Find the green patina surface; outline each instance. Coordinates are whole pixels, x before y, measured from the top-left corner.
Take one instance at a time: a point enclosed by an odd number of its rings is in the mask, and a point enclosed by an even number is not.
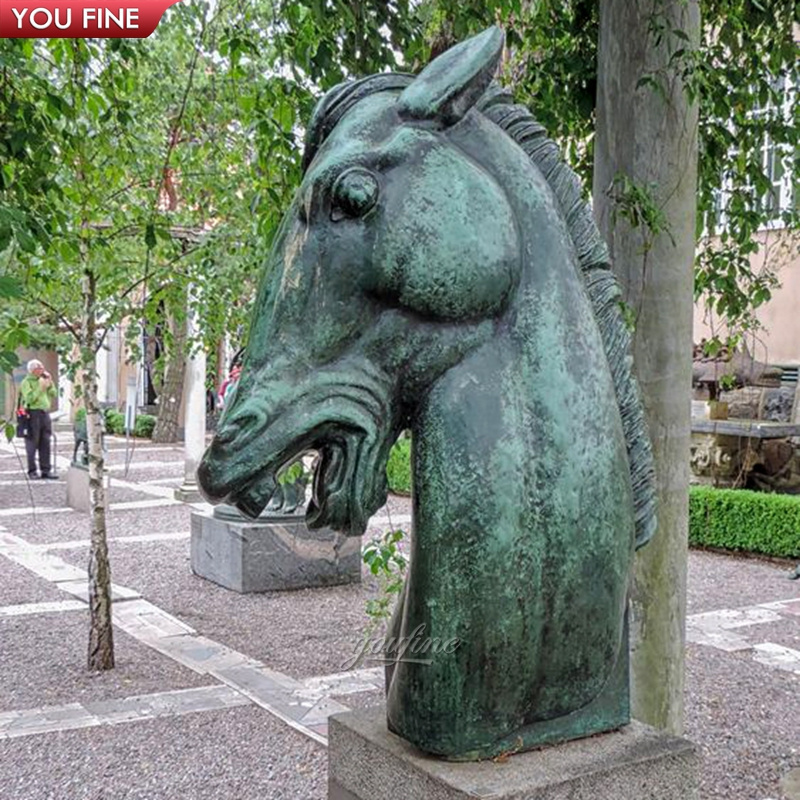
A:
[[[259,294],[241,381],[197,475],[207,495],[256,516],[271,499],[277,471],[303,450],[320,452],[308,522],[359,535],[386,497],[385,468],[391,446],[403,428],[413,429],[413,550],[409,575],[391,628],[394,637],[410,637],[422,627],[428,638],[460,643],[447,651],[411,653],[387,669],[388,727],[423,750],[454,759],[477,759],[615,728],[629,721],[626,609],[633,552],[653,531],[652,463],[628,356],[628,339],[617,309],[617,291],[580,189],[534,120],[489,86],[502,48],[502,33],[492,29],[442,55],[417,77],[384,74],[335,88],[321,101],[309,126],[305,179],[277,237]]]

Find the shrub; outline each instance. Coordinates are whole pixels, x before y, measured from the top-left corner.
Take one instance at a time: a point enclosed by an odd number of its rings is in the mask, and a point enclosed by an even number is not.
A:
[[[758,553],[776,557],[795,558],[800,557],[800,497],[735,489],[716,489],[708,487],[692,487],[690,497],[689,540],[692,545],[713,547]]]
[[[402,436],[393,446],[387,463],[387,478],[390,491],[396,494],[407,495],[411,494],[411,480],[410,451],[411,441],[408,436]]]
[[[105,415],[106,431],[110,434],[115,434],[119,435],[125,433],[125,419],[122,413],[112,408],[105,409]]]
[[[133,433],[133,435],[137,437],[148,438],[152,437],[153,432],[156,422],[156,417],[152,415],[143,413],[138,415],[135,422]]]

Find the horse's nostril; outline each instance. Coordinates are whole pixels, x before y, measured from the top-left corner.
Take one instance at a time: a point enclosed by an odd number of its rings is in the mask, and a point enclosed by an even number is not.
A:
[[[237,425],[228,423],[217,430],[215,438],[217,443],[223,445],[231,443],[236,438],[241,428]]]

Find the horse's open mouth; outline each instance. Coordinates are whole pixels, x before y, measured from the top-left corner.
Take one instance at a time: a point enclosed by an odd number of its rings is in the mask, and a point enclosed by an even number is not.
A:
[[[314,474],[311,499],[306,512],[306,523],[313,528],[329,527],[351,535],[363,535],[369,517],[385,500],[387,490],[385,468],[389,445],[384,442],[383,437],[360,429],[331,430],[329,425],[296,438],[260,468],[231,489],[224,499],[249,517],[256,518],[265,509],[277,488],[277,471],[305,453],[315,450],[319,455]],[[209,477],[209,463],[205,462],[198,474],[201,483],[212,500],[222,499],[219,493],[207,490],[214,484]]]
[[[307,521],[310,527],[318,528],[326,525],[340,529],[348,518],[352,524],[363,517],[362,503],[355,476],[360,447],[356,446],[355,460],[348,457],[347,447],[338,443],[323,446],[320,451],[320,458],[315,471],[312,487],[312,495],[307,511]]]
[[[354,365],[345,371],[317,373],[304,384],[288,383],[278,378],[267,381],[269,393],[239,393],[220,426],[198,469],[199,486],[211,502],[229,502],[249,517],[256,518],[267,507],[276,489],[278,472],[304,454],[314,451],[319,454],[306,519],[311,528],[329,527],[349,535],[362,535],[370,515],[385,502],[387,492],[386,465],[396,432],[386,385]]]

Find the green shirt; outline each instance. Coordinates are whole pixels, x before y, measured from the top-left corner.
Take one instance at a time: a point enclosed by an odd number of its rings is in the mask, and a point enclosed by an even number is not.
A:
[[[40,380],[35,376],[29,373],[23,380],[20,387],[20,395],[22,407],[28,410],[42,410],[49,411],[52,399],[56,397],[57,391],[55,385],[51,384],[49,388],[45,389],[41,389]]]

